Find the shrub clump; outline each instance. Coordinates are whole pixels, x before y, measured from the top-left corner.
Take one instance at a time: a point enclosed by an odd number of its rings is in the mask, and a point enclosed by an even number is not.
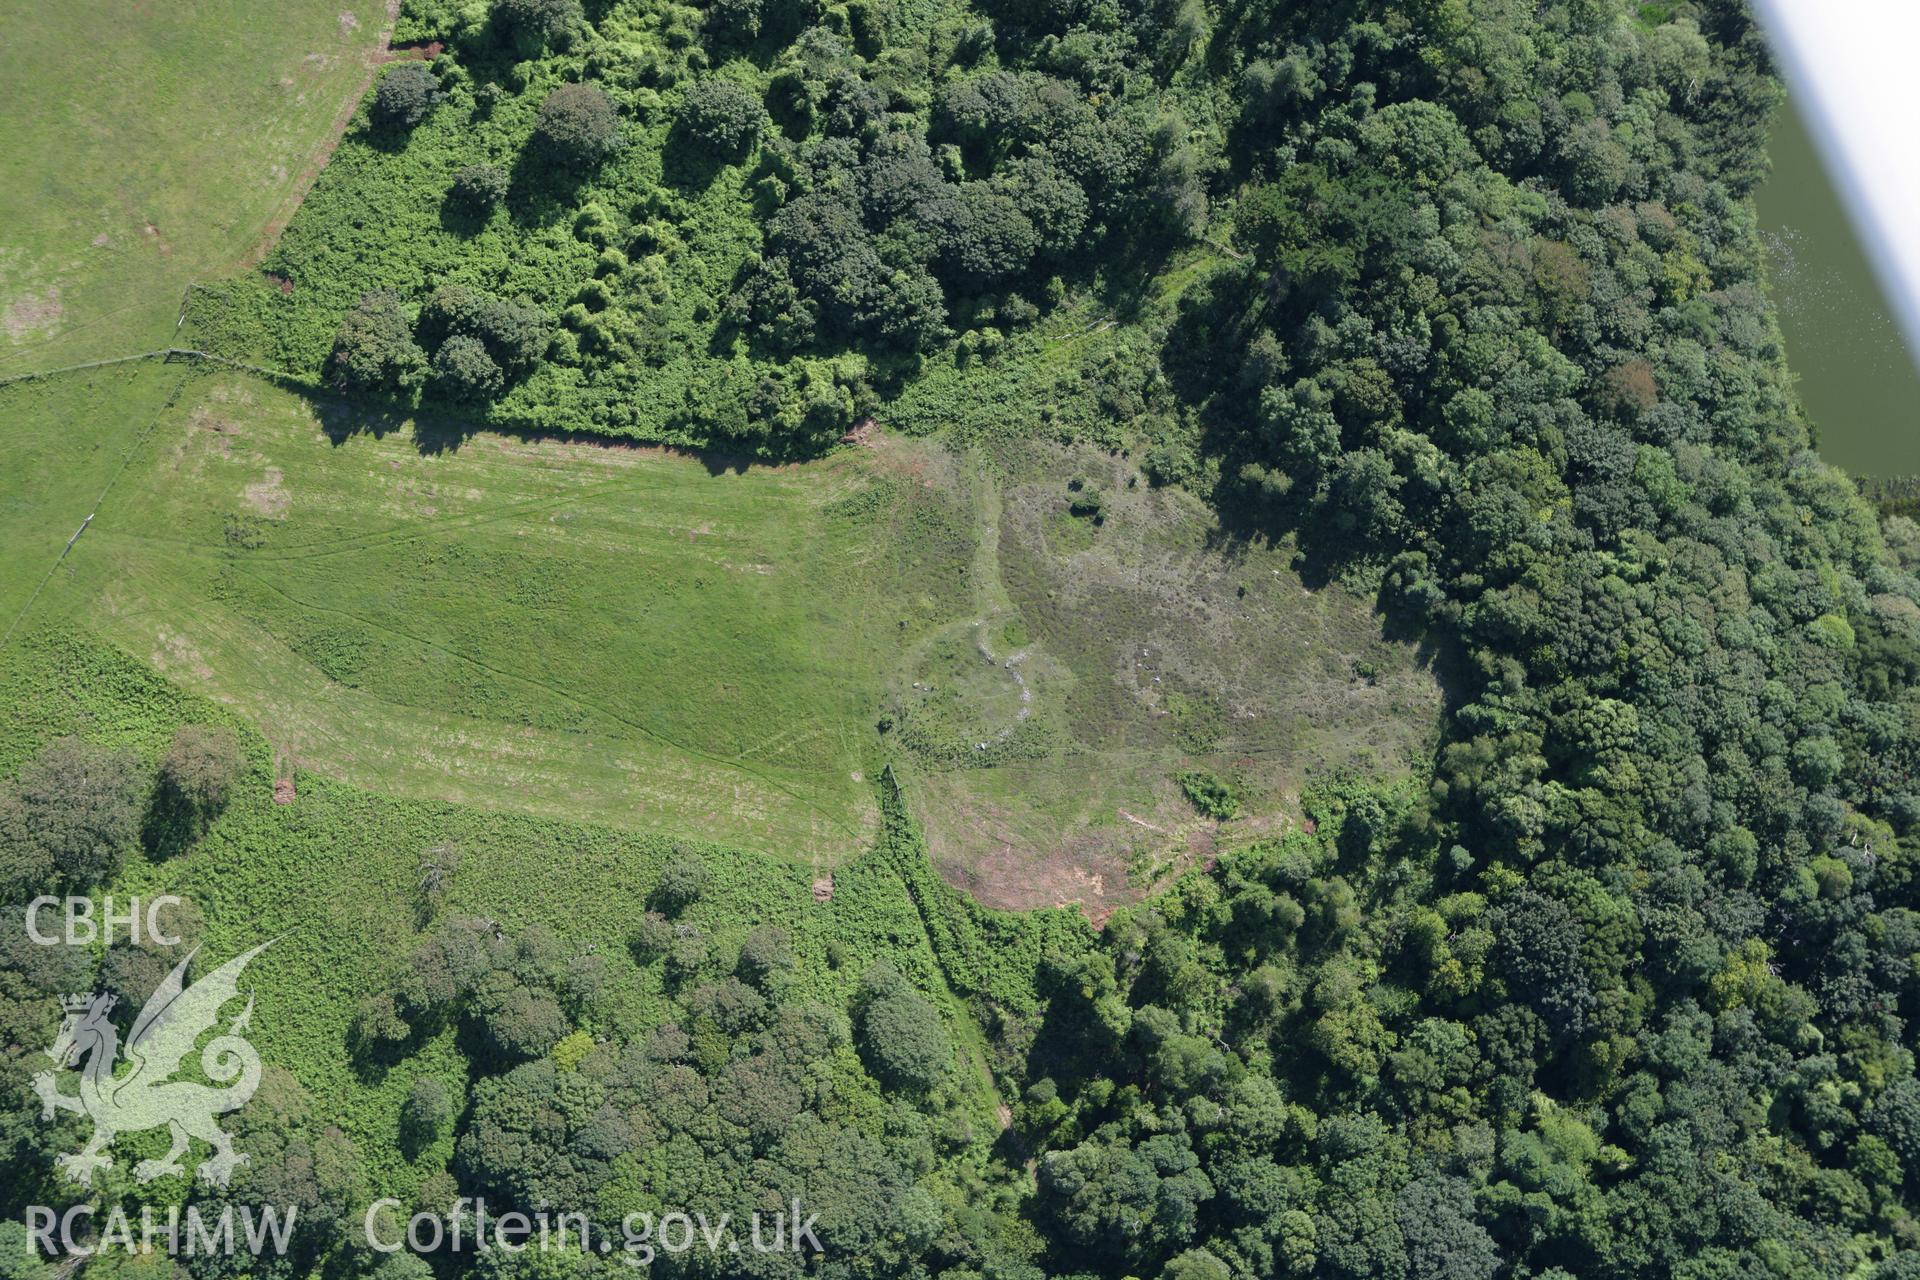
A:
[[[431,366],[434,387],[440,394],[455,400],[485,400],[496,396],[504,385],[504,377],[499,366],[480,339],[457,333],[445,341],[434,355]]]
[[[329,360],[330,380],[341,390],[397,392],[417,386],[426,369],[426,357],[414,340],[412,326],[400,295],[387,290],[367,293],[341,321]]]
[[[561,44],[585,20],[580,0],[495,0],[491,11],[496,31],[524,52],[534,54],[549,43]]]
[[[451,188],[451,194],[456,202],[476,212],[483,212],[492,208],[504,198],[509,188],[509,176],[506,170],[497,165],[483,163],[465,166],[456,173]]]
[[[238,738],[231,730],[220,726],[188,725],[179,728],[159,768],[156,803],[193,838],[204,833],[225,806],[234,783],[245,761]]]
[[[667,916],[675,916],[687,909],[704,894],[711,885],[712,872],[700,858],[682,850],[676,850],[674,857],[665,865],[652,896],[653,905]]]
[[[370,113],[373,123],[380,128],[405,131],[414,128],[428,115],[442,96],[437,79],[423,62],[409,61],[398,66],[383,77],[375,93]]]
[[[401,1111],[401,1127],[403,1139],[411,1150],[417,1152],[436,1141],[444,1134],[454,1117],[453,1102],[444,1085],[432,1076],[421,1076],[414,1081]]]
[[[613,103],[599,87],[586,84],[568,84],[556,89],[539,108],[534,135],[536,143],[546,158],[563,167],[581,170],[591,169],[609,157],[620,145],[620,121]]]
[[[892,966],[884,962],[875,965],[862,980],[859,1013],[860,1045],[868,1065],[878,1079],[889,1086],[916,1091],[926,1090],[939,1080],[950,1060],[951,1050],[946,1028],[935,1008]]]
[[[0,891],[23,898],[52,890],[90,888],[117,873],[136,837],[146,782],[132,753],[107,749],[70,736],[55,741],[20,769],[15,782],[0,788]]]
[[[1203,816],[1220,822],[1236,817],[1240,810],[1240,803],[1231,786],[1213,774],[1199,770],[1188,770],[1177,775],[1176,781],[1188,799]]]
[[[742,979],[763,992],[768,991],[796,962],[787,932],[776,926],[761,924],[750,931],[742,944],[736,970]]]
[[[522,376],[536,364],[551,342],[553,327],[545,312],[524,300],[508,300],[458,285],[445,285],[434,291],[422,308],[419,327],[421,343],[438,351],[454,335],[472,339],[481,344],[504,378]]]
[[[678,123],[689,138],[720,155],[736,156],[760,131],[766,119],[766,111],[759,96],[736,81],[715,77],[696,82],[687,92],[679,110]]]

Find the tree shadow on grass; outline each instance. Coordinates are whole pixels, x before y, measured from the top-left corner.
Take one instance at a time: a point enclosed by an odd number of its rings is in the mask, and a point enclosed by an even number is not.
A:
[[[378,440],[406,426],[412,417],[400,407],[375,401],[355,401],[317,396],[310,389],[305,395],[320,423],[322,431],[333,446],[340,447],[356,435],[366,435]]]
[[[323,434],[338,449],[360,435],[381,441],[394,432],[410,431],[415,450],[424,457],[455,453],[478,434],[487,433],[532,444],[552,443],[585,448],[647,452],[698,462],[711,476],[742,475],[757,466],[779,466],[797,459],[767,457],[745,452],[625,438],[589,431],[544,429],[492,422],[424,406],[416,409],[373,400],[359,401],[317,393],[313,388],[294,385],[319,420]]]
[[[743,475],[756,466],[780,466],[781,461],[738,452],[676,444],[624,439],[586,431],[518,428],[509,426],[463,423],[455,419],[422,416],[414,421],[416,449],[424,455],[454,452],[482,431],[531,444],[556,444],[565,446],[650,453],[699,463],[710,476]]]

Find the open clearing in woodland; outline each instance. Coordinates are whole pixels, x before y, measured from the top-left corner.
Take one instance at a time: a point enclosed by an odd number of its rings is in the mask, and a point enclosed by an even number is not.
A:
[[[290,394],[252,377],[146,363],[0,387],[0,415],[14,426],[0,514],[31,549],[0,583],[11,618],[45,581],[30,620],[81,626],[256,725],[290,768],[298,766],[380,792],[709,840],[830,867],[872,843],[877,769],[896,760],[941,872],[985,902],[1010,908],[1076,902],[1097,913],[1230,841],[1286,828],[1302,781],[1332,768],[1395,774],[1422,752],[1439,705],[1436,686],[1409,648],[1385,642],[1367,605],[1335,588],[1306,590],[1282,549],[1221,546],[1197,502],[1138,481],[1129,462],[1097,452],[1034,451],[1011,462],[881,435],[818,462],[767,467],[664,450],[478,433],[472,436]],[[1180,778],[1197,772],[1231,787],[1239,814],[1225,823],[1198,812]],[[61,547],[112,480],[94,521],[62,562]]]
[[[171,678],[235,708],[293,763],[373,789],[694,836],[830,863],[869,844],[873,828],[874,710],[903,641],[940,619],[940,566],[911,563],[888,509],[869,509],[870,456],[852,453],[808,467],[729,469],[660,451],[481,436],[441,451],[406,423],[376,436],[367,422],[239,375],[195,376],[157,424],[34,609],[34,619],[86,625]],[[161,365],[105,370],[0,389],[0,416],[50,449],[66,448],[66,421],[114,387],[181,375]],[[34,492],[6,493],[14,523],[44,523],[43,559],[16,571],[23,600],[91,503],[93,492],[64,497],[42,516]]]
[[[989,905],[1018,909],[1078,902],[1097,917],[1229,843],[1284,831],[1298,819],[1299,786],[1338,769],[1378,777],[1402,775],[1428,752],[1440,707],[1440,688],[1412,646],[1386,641],[1368,604],[1335,586],[1310,591],[1292,569],[1290,549],[1228,543],[1203,505],[1183,492],[1151,489],[1129,459],[1102,451],[1035,448],[995,469],[975,460],[968,483],[979,526],[971,620],[936,637],[893,693],[913,762],[909,791],[942,874]],[[1198,811],[1179,779],[1196,775],[1225,784],[1238,811],[1225,821]]]

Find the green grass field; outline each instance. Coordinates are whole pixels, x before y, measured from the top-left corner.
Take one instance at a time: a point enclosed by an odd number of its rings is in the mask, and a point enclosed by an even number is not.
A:
[[[968,549],[894,526],[941,527],[934,499],[907,502],[866,451],[803,467],[729,469],[682,454],[483,436],[446,450],[414,429],[337,434],[363,424],[242,375],[196,375],[129,462],[108,500],[35,606],[35,617],[85,624],[176,681],[220,699],[254,723],[289,762],[376,790],[715,839],[815,862],[839,862],[872,842],[875,728],[884,682],[909,638],[944,618]],[[96,371],[0,389],[0,419],[56,451],[15,473],[27,479],[63,457],[73,416],[154,420],[144,403],[180,373],[152,366]],[[10,575],[7,598],[28,596],[98,492],[90,476],[52,491],[8,492],[14,523],[45,526]],[[110,394],[129,403],[99,411]]]
[[[387,12],[371,0],[285,0],[272,4],[203,0],[133,5],[77,0],[57,6],[57,22],[40,16],[44,5],[0,4],[0,86],[0,136],[7,140],[0,161],[0,375],[166,346],[187,283],[225,274],[254,251],[304,188],[344,109],[356,104]]]
[[[132,447],[155,422],[182,380],[182,370],[152,362],[137,362],[60,379],[30,380],[0,388],[0,515],[0,537],[8,551],[0,560],[0,636],[14,630],[38,591],[53,584],[49,577],[64,547],[127,465]]]

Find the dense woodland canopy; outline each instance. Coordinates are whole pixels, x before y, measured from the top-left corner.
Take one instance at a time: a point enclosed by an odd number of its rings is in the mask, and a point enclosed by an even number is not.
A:
[[[595,1011],[595,958],[430,912],[416,956],[355,1020],[353,1052],[396,1064],[431,1027],[460,1024],[479,1076],[470,1099],[410,1102],[410,1125],[459,1135],[435,1192],[620,1210],[667,1196],[744,1206],[797,1186],[826,1210],[821,1276],[1039,1278],[1920,1276],[1920,1099],[1912,1024],[1919,1011],[1920,526],[1874,513],[1809,448],[1765,292],[1751,200],[1778,84],[1741,5],[1463,0],[1383,4],[718,0],[711,6],[506,0],[408,8],[409,30],[449,42],[427,82],[401,67],[375,93],[365,148],[338,161],[268,266],[294,288],[223,294],[207,332],[358,393],[494,408],[502,421],[561,423],[791,452],[817,448],[926,378],[989,378],[995,348],[1090,294],[1129,314],[1128,360],[1080,370],[1076,394],[1166,483],[1207,494],[1237,537],[1295,537],[1308,572],[1377,592],[1388,626],[1431,647],[1451,691],[1442,747],[1419,786],[1324,786],[1307,800],[1317,827],[1236,852],[1090,938],[990,918],[926,889],[936,950],[1013,1108],[1005,1134],[969,1130],[955,1084],[953,1022],[906,973],[862,963],[852,999],[826,1003],[770,932],[720,951],[684,917],[703,892],[696,862],[670,862],[632,950],[669,975],[678,1012],[665,1026],[606,1026]],[[98,882],[134,835],[127,766],[60,743],[0,799],[7,882]],[[348,1213],[357,1157],[300,1113],[289,1078],[248,1120],[268,1157],[239,1195],[291,1194]],[[6,976],[7,1043],[37,1043],[45,963],[23,954]],[[24,1104],[0,1135],[11,1184],[50,1150]],[[316,1216],[304,1264],[373,1270]],[[1164,320],[1142,302],[1175,265],[1192,277]],[[448,115],[474,144],[411,152]],[[903,866],[922,854],[894,806],[887,839]],[[731,183],[754,217],[729,224],[710,184]]]

